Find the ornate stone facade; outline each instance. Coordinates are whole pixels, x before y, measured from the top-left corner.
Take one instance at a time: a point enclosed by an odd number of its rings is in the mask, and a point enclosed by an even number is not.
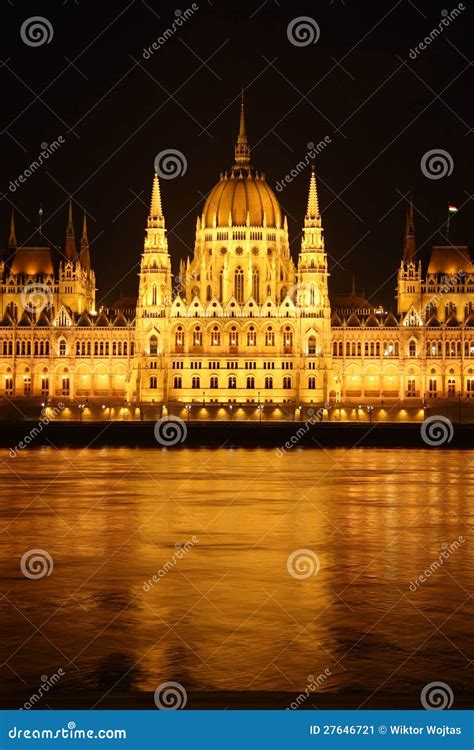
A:
[[[19,408],[35,401],[66,404],[66,414],[73,417],[102,409],[107,418],[139,418],[147,407],[183,415],[193,408],[212,418],[234,418],[238,411],[251,418],[297,416],[306,407],[347,410],[369,407],[421,407],[431,400],[453,402],[474,397],[474,270],[467,246],[434,247],[425,277],[417,260],[413,208],[409,207],[402,262],[398,274],[397,314],[388,314],[355,294],[329,299],[327,262],[314,168],[311,173],[307,206],[297,266],[290,255],[287,221],[265,176],[252,168],[242,105],[234,164],[209,194],[197,223],[194,257],[180,264],[179,274],[173,278],[158,176],[154,179],[136,302],[121,300],[110,309],[95,309],[95,275],[91,268],[85,217],[80,247],[76,247],[71,206],[63,258],[56,273],[49,246],[25,247],[17,243],[12,219],[7,261],[0,264],[0,397]]]

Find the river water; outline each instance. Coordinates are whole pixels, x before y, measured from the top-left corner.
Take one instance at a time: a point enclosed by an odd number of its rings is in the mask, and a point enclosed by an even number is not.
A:
[[[448,684],[457,706],[462,705],[471,682],[473,599],[468,600],[474,564],[470,533],[474,492],[474,454],[468,451],[367,449],[291,450],[281,457],[271,449],[48,449],[25,450],[12,459],[5,450],[0,453],[1,520],[1,668],[3,705],[21,705],[52,679],[53,686],[42,692],[35,707],[155,707],[153,693],[163,683],[175,681],[186,691],[188,707],[235,707],[250,698],[253,705],[287,705],[296,699],[302,708],[402,705],[419,709],[422,688],[436,680]]]

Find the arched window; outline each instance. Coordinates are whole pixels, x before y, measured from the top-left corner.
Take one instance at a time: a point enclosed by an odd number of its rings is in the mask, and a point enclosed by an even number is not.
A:
[[[158,351],[158,340],[156,335],[152,335],[150,338],[150,348],[149,346],[150,355],[157,355]]]
[[[211,376],[210,381],[210,388],[213,389],[217,389],[218,387],[218,377],[214,375],[215,376]]]
[[[212,289],[210,285],[207,286],[206,295],[206,300],[209,301],[212,299]]]
[[[240,266],[235,270],[234,281],[234,296],[238,303],[243,303],[244,297],[244,276],[242,268]]]
[[[412,357],[416,357],[417,355],[417,348],[416,341],[412,340],[409,343],[409,356]]]
[[[293,332],[290,326],[286,326],[283,333],[283,340],[284,346],[288,348],[293,346]]]
[[[66,356],[66,343],[62,338],[59,343],[59,356]]]
[[[315,355],[317,352],[316,342],[316,338],[314,335],[310,335],[308,339],[308,354],[311,355]],[[349,342],[347,342],[346,347],[346,355],[349,355]]]
[[[176,376],[174,376],[173,385],[174,388],[177,389],[181,389],[182,387],[182,377],[178,375]]]
[[[314,284],[311,284],[310,287],[310,305],[315,305],[315,289]]]
[[[230,375],[228,379],[228,388],[231,389],[236,389],[237,385],[236,377],[234,375]]]
[[[314,390],[316,387],[316,378],[314,377],[309,377],[308,382],[308,389]]]
[[[175,347],[178,351],[183,349],[184,345],[184,330],[182,326],[178,326],[175,333]]]
[[[255,378],[252,376],[248,376],[246,380],[246,385],[247,389],[254,389],[255,387]]]
[[[265,380],[265,388],[268,389],[272,389],[273,387],[273,378],[271,377],[266,377]]]
[[[202,331],[200,326],[196,326],[193,333],[193,346],[197,347],[201,347],[202,345]]]
[[[220,345],[221,341],[221,334],[220,330],[218,326],[214,326],[212,329],[211,334],[211,345],[215,346]]]
[[[291,384],[291,377],[284,377],[283,380],[283,389],[291,389],[292,385]]]
[[[248,329],[247,336],[247,345],[250,346],[256,346],[257,340],[257,336],[255,328],[252,326]]]
[[[260,277],[259,270],[254,268],[252,275],[252,296],[259,305],[260,299]]]
[[[333,356],[338,356],[338,342],[333,342]]]
[[[153,285],[152,288],[152,305],[156,305],[157,303],[157,289],[156,285]]]
[[[237,329],[234,325],[230,331],[229,338],[229,345],[232,347],[237,347],[238,345],[238,333]]]
[[[200,377],[198,376],[194,376],[192,379],[192,388],[195,389],[199,389],[200,387]]]
[[[222,303],[223,300],[223,270],[221,270],[219,274],[219,298]]]
[[[151,376],[150,379],[150,389],[156,389],[157,387],[157,377],[155,376]]]
[[[275,340],[274,332],[272,328],[270,326],[265,332],[265,346],[274,346]]]
[[[24,395],[26,396],[31,394],[31,376],[27,370],[27,375],[26,373],[23,377],[24,391]]]

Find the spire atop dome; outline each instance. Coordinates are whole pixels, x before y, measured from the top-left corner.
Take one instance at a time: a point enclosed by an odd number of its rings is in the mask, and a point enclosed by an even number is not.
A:
[[[412,192],[409,195],[409,200],[407,209],[406,228],[404,242],[403,261],[406,262],[413,260],[416,254],[416,243],[414,219],[414,213]]]
[[[240,167],[250,167],[250,148],[247,137],[245,120],[244,97],[243,91],[242,89],[241,98],[239,132],[235,148],[235,166]]]
[[[76,249],[74,227],[73,223],[72,204],[72,198],[70,198],[69,204],[68,219],[66,235],[65,251],[64,253],[67,261],[74,261],[76,256]]]
[[[315,171],[314,165],[311,166],[311,171],[307,211],[305,219],[305,226],[320,226],[320,217],[318,199]]]
[[[12,210],[11,217],[10,229],[9,240],[9,248],[14,250],[17,246],[14,217],[14,213]]]
[[[162,208],[160,187],[157,173],[155,173],[153,180],[151,200],[150,211],[148,219],[148,227],[159,227],[164,226],[164,218]]]

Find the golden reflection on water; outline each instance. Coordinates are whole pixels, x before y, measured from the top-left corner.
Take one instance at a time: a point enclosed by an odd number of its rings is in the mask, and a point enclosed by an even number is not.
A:
[[[1,455],[2,601],[2,674],[10,691],[20,679],[34,685],[61,667],[66,671],[65,689],[82,692],[153,691],[162,681],[178,680],[190,691],[213,690],[301,691],[308,685],[308,675],[331,674],[318,688],[319,692],[419,692],[427,682],[441,679],[460,691],[468,685],[467,655],[473,606],[467,601],[472,565],[469,525],[473,494],[473,454],[467,451],[429,450],[293,450],[280,458],[270,449],[177,450],[173,451],[111,448],[96,450],[35,449],[11,459],[6,452]],[[32,547],[47,550],[55,562],[52,573],[38,580],[27,580],[20,571],[21,556]],[[301,548],[313,551],[321,561],[318,575],[298,580],[287,569],[288,554]],[[459,536],[466,539],[425,583],[413,592],[408,587]],[[182,547],[195,536],[198,542],[187,550]]]

